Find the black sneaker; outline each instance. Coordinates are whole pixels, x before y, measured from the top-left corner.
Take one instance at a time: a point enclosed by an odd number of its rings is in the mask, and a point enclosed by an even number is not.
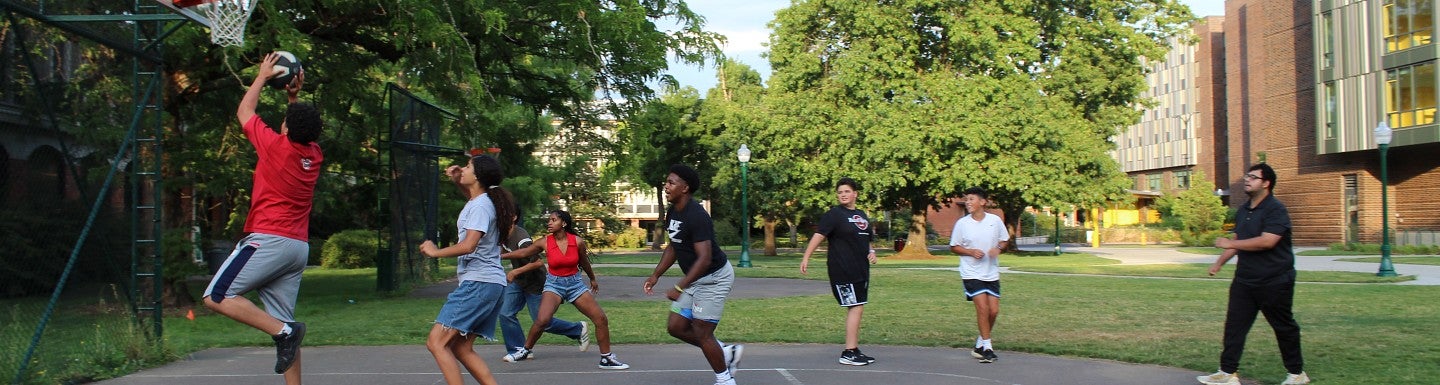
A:
[[[978,361],[981,363],[991,363],[995,362],[998,358],[998,357],[992,349],[987,349],[982,352],[983,357]]]
[[[606,355],[602,355],[597,368],[611,370],[621,370],[628,369],[630,366],[619,361],[615,357],[613,353]]]
[[[857,357],[863,360],[868,364],[869,363],[873,363],[875,362],[875,358],[869,356],[862,353],[858,348],[853,351],[856,353]]]
[[[287,334],[272,336],[277,350],[277,359],[275,370],[276,374],[282,374],[290,369],[294,363],[299,352],[300,346],[305,334],[306,328],[304,323],[298,322],[287,322],[286,324],[291,327],[291,332]]]
[[[846,365],[861,366],[870,364],[863,355],[859,353],[858,349],[847,349],[843,350],[838,362]]]
[[[974,358],[979,359],[983,359],[985,358],[984,349],[980,347],[976,347],[971,352],[971,356]]]

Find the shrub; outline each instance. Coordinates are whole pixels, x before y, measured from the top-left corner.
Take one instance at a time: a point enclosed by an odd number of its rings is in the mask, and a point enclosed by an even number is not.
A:
[[[644,248],[648,233],[644,230],[639,228],[628,227],[614,236],[613,246],[617,248]]]
[[[716,240],[721,246],[734,245],[738,245],[742,242],[739,230],[735,225],[727,221],[715,221],[713,224]]]
[[[322,252],[321,265],[328,268],[360,268],[375,267],[374,259],[379,239],[376,232],[372,230],[354,229],[338,232],[325,241],[321,251]]]

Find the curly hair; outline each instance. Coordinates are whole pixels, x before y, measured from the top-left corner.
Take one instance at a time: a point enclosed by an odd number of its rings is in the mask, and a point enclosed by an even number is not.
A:
[[[300,102],[289,104],[285,117],[285,124],[288,130],[288,138],[293,142],[301,144],[308,144],[318,140],[323,127],[323,123],[319,111],[313,104]]]

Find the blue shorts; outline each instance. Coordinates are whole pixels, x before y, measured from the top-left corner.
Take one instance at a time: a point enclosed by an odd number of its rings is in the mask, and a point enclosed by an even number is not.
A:
[[[554,293],[560,297],[565,302],[572,303],[585,293],[590,291],[589,286],[579,273],[562,277],[547,274],[543,291]]]
[[[502,303],[501,298],[504,289],[504,285],[474,281],[463,281],[458,288],[450,293],[434,323],[456,330],[467,337],[470,333],[477,333],[487,340],[493,340],[497,322],[497,317]]]

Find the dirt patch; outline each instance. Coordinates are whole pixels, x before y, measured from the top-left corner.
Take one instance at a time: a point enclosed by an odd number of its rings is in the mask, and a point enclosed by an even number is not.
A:
[[[900,252],[890,256],[886,259],[903,260],[944,260],[950,258],[935,255],[931,253],[923,248],[906,248]]]

